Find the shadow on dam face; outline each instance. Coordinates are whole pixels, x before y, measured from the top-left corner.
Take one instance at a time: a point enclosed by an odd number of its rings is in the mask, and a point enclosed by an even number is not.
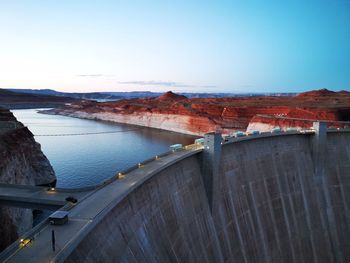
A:
[[[241,141],[222,145],[220,158],[214,161],[216,167],[208,172],[203,164],[208,162],[205,151],[181,160],[157,173],[129,194],[120,202],[88,233],[65,259],[66,262],[306,262],[350,262],[350,132],[328,133],[326,137],[308,134],[294,134],[283,136],[274,136]],[[324,144],[323,155],[319,155],[322,148],[316,147],[315,143]],[[205,176],[212,175],[212,179],[207,182]]]

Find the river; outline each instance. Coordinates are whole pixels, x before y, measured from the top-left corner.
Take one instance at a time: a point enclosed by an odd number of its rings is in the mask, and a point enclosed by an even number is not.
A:
[[[12,110],[17,119],[29,128],[31,132],[35,135],[35,140],[41,144],[42,150],[49,160],[55,171],[57,178],[57,187],[70,188],[74,188],[95,185],[114,175],[119,171],[129,167],[153,156],[168,151],[171,144],[180,143],[184,145],[192,143],[196,137],[157,129],[147,128],[131,125],[114,123],[80,119],[56,115],[47,115],[37,113],[38,109],[28,109],[26,110]]]

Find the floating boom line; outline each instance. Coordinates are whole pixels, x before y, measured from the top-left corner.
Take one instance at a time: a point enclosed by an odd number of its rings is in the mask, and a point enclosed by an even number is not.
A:
[[[62,134],[38,134],[33,136],[39,137],[64,136],[79,136],[90,135],[107,134],[120,133],[134,131],[140,130],[145,128],[138,128],[136,129],[122,130],[116,131],[112,131],[98,132],[80,133]]]

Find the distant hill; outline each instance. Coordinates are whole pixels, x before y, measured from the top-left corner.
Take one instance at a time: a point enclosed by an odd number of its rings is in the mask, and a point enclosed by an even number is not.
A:
[[[46,95],[62,97],[69,97],[77,99],[98,100],[117,100],[123,98],[123,97],[111,94],[105,93],[94,92],[84,93],[77,93],[61,92],[50,89],[7,89],[10,91],[20,93],[26,93],[33,94]]]
[[[176,94],[184,96],[188,98],[214,98],[235,97],[245,97],[268,96],[294,96],[298,93],[199,93],[183,92],[179,92]],[[134,91],[130,92],[100,92],[104,94],[109,94],[117,96],[120,96],[126,99],[139,98],[146,98],[157,97],[162,96],[163,92],[138,91]]]
[[[296,96],[298,97],[327,97],[331,96],[340,95],[337,92],[331,91],[327,89],[322,89],[318,90],[314,90],[306,92],[301,93]],[[345,92],[347,91],[342,91]]]
[[[50,89],[7,89],[7,90],[15,92],[45,95],[69,97],[78,99],[91,100],[103,101],[124,99],[145,98],[159,97],[164,93],[160,92],[142,91],[120,92],[86,92],[79,93],[61,92]],[[188,98],[212,98],[235,97],[239,97],[272,96],[295,96],[297,93],[200,93],[182,92],[177,93]]]
[[[8,90],[0,89],[0,107],[8,108],[12,109],[17,108],[28,108],[51,107],[55,107],[76,101],[78,100],[70,97],[60,97],[47,95],[35,94],[25,93],[13,92]]]
[[[162,101],[169,101],[169,100],[173,101],[177,101],[187,99],[187,97],[185,96],[176,94],[171,91],[169,91],[160,96],[156,98],[157,100]]]

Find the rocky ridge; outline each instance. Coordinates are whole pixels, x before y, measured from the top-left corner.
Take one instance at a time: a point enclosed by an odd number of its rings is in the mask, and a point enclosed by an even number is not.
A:
[[[74,117],[112,121],[139,125],[190,134],[199,135],[216,130],[226,134],[239,130],[244,131],[253,127],[259,127],[259,125],[268,123],[272,126],[279,124],[281,128],[290,127],[291,123],[279,119],[278,123],[270,118],[265,119],[259,116],[264,115],[290,118],[311,119],[319,119],[337,121],[345,121],[350,119],[350,93],[345,91],[336,92],[324,89],[304,93],[291,97],[258,96],[253,97],[197,98],[189,98],[169,92],[155,98],[134,99],[100,103],[96,102],[81,102],[44,112],[50,114],[60,114]],[[305,123],[301,122],[301,127],[310,127],[310,122]],[[261,125],[261,129],[266,129],[266,125]]]
[[[77,99],[66,97],[61,97],[45,95],[15,92],[3,89],[0,89],[0,107],[10,109],[14,109],[39,108],[43,108],[54,107],[66,104],[77,100]]]
[[[34,139],[33,135],[29,130],[16,120],[12,113],[7,110],[0,108],[0,183],[31,185],[44,185],[55,184],[56,178],[53,169],[48,160],[42,152],[39,144]],[[10,207],[0,207],[0,252],[19,237],[19,235],[31,228],[33,217],[31,209],[26,209]]]

